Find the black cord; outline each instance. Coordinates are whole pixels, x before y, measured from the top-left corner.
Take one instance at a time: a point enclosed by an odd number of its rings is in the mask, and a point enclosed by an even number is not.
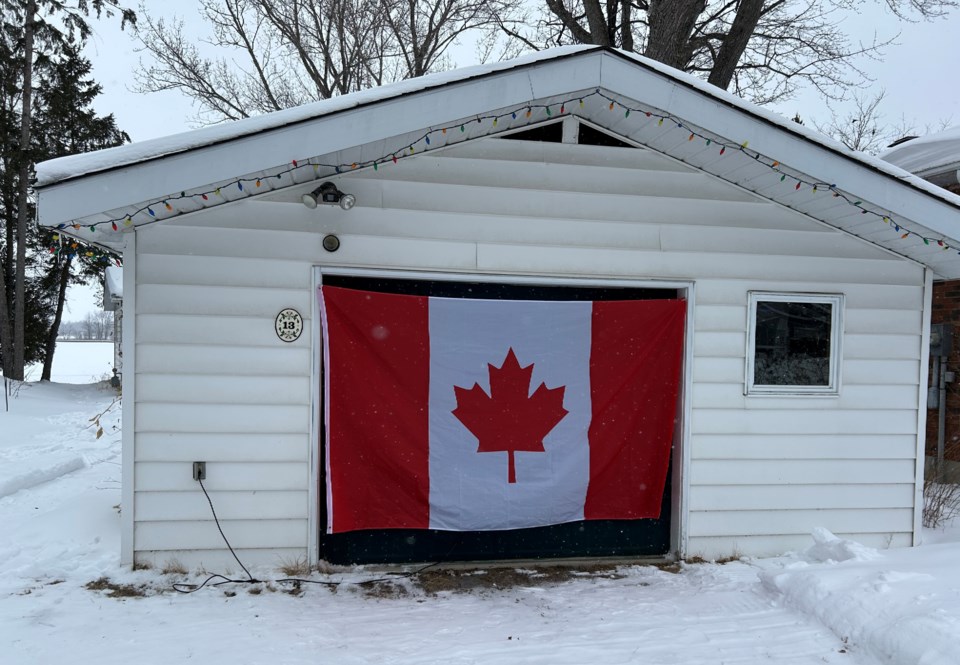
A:
[[[220,534],[234,558],[246,574],[250,582],[257,582],[260,580],[255,580],[240,560],[225,535],[222,529],[214,508],[211,498],[204,486],[202,479],[197,478],[199,483],[207,500]]]
[[[209,584],[212,586],[218,586],[230,583],[259,583],[262,581],[253,577],[241,561],[226,536],[223,531],[210,496],[203,483],[202,479],[197,479],[206,498],[218,530],[223,540],[236,561],[246,574],[248,579],[244,580],[237,580],[231,579],[219,574],[215,574],[211,575],[199,585],[180,583],[176,583],[172,585],[174,590],[181,593],[193,593],[203,588]],[[221,581],[211,584],[212,580],[219,578]]]
[[[207,586],[220,586],[226,584],[250,584],[263,583],[263,580],[254,578],[238,557],[223,531],[210,496],[203,484],[202,480],[198,479],[199,483],[208,503],[216,525],[221,536],[237,563],[246,574],[248,579],[232,579],[220,574],[212,574],[200,584],[174,583],[171,587],[179,593],[190,594],[198,591]],[[354,584],[358,586],[366,586],[397,579],[410,578],[440,564],[439,560],[415,570],[402,573],[391,573],[392,577],[384,577],[354,582],[334,582],[301,578],[283,578],[274,581],[277,583],[293,583],[297,589],[302,584],[317,584],[334,588],[344,584]]]

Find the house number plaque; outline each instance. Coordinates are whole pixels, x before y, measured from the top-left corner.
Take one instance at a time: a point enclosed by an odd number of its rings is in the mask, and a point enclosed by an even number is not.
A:
[[[295,342],[300,336],[303,329],[303,320],[301,315],[296,309],[288,308],[283,310],[277,315],[275,323],[275,329],[276,333],[281,340],[285,342]]]

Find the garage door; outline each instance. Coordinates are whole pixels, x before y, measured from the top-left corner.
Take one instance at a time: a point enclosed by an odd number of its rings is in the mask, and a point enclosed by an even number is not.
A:
[[[333,563],[386,563],[660,555],[670,550],[670,463],[678,400],[684,305],[676,290],[608,287],[567,287],[480,282],[407,280],[325,275],[323,281],[325,372],[322,383],[325,418],[321,430],[320,557]],[[579,348],[587,348],[589,369],[578,373]],[[589,375],[589,385],[579,385],[577,377]],[[598,387],[600,374],[608,387]]]

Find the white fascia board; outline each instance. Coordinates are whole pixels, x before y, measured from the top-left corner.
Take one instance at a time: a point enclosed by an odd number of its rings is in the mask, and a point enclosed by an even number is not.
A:
[[[172,154],[261,133],[378,102],[469,80],[589,51],[600,51],[602,47],[586,45],[571,45],[530,53],[513,60],[466,67],[409,79],[270,113],[215,125],[195,130],[87,153],[56,158],[36,164],[37,184],[41,187],[82,175],[138,163]]]
[[[351,148],[379,140],[446,124],[458,119],[479,115],[492,108],[514,107],[538,99],[598,86],[602,51],[578,57],[553,60],[380,102],[253,135],[236,138],[224,143],[202,147],[113,170],[52,184],[41,189],[40,224],[52,226],[107,210],[159,200],[166,196],[290,163],[293,159],[302,160]]]
[[[680,88],[675,80],[665,75],[646,68],[643,64],[605,53],[601,74],[600,87],[613,96],[621,95],[658,109],[669,112],[674,96]],[[698,95],[702,103],[711,103],[710,97]],[[713,126],[703,125],[713,131]]]
[[[603,64],[602,87],[613,92],[636,90],[641,91],[632,98],[660,109],[691,124],[734,142],[749,141],[749,148],[796,170],[831,184],[836,184],[838,188],[897,216],[920,223],[945,238],[960,242],[960,208],[916,189],[912,184],[900,182],[894,174],[873,169],[858,156],[848,159],[816,141],[797,135],[742,108],[705,95],[700,91],[647,68],[641,68],[622,58],[608,54]],[[914,178],[909,173],[902,172],[904,179]],[[951,198],[947,192],[942,193],[943,198]],[[901,171],[885,164],[886,169]]]

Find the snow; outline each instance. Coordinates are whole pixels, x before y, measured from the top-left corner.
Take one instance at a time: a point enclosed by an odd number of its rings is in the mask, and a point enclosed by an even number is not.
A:
[[[960,127],[959,127],[909,140],[881,154],[882,159],[913,173],[928,174],[934,174],[940,170],[951,168],[955,170],[960,169]]]
[[[104,282],[105,290],[108,298],[113,301],[122,300],[123,296],[123,272],[122,267],[108,266],[105,270]]]
[[[890,550],[883,553],[821,533],[815,545],[801,555],[783,560],[760,576],[764,585],[782,598],[783,604],[815,617],[852,645],[860,645],[880,662],[954,665],[960,661],[960,576],[957,565],[958,543],[924,546],[919,549]]]
[[[54,361],[51,373],[52,381],[62,383],[91,383],[107,379],[112,375],[113,361],[113,341],[84,341],[58,340],[54,356]],[[36,381],[40,379],[43,366],[39,363],[26,367],[25,376],[28,381]]]
[[[189,595],[172,591],[174,582],[200,583],[206,574],[126,569],[119,564],[120,424],[116,395],[104,384],[18,383],[7,412],[0,412],[0,517],[6,537],[0,540],[0,659],[4,665],[63,663],[279,663],[408,664],[547,663],[561,665],[589,663],[737,663],[946,665],[960,663],[960,524],[925,536],[931,544],[900,550],[875,550],[817,528],[807,549],[781,557],[717,563],[691,563],[662,568],[646,565],[587,567],[559,577],[527,564],[522,570],[431,571],[433,581],[456,583],[466,590],[425,589],[416,581],[365,568],[342,569],[309,577],[316,582],[343,582],[337,587],[281,583],[279,565],[250,571],[266,583],[211,585]],[[108,345],[98,356],[89,351],[62,366],[72,375],[95,375],[110,353]],[[385,576],[394,580],[391,585],[363,586],[353,583]],[[103,435],[98,439],[89,419],[102,412]],[[102,590],[87,590],[86,584],[104,579]]]

